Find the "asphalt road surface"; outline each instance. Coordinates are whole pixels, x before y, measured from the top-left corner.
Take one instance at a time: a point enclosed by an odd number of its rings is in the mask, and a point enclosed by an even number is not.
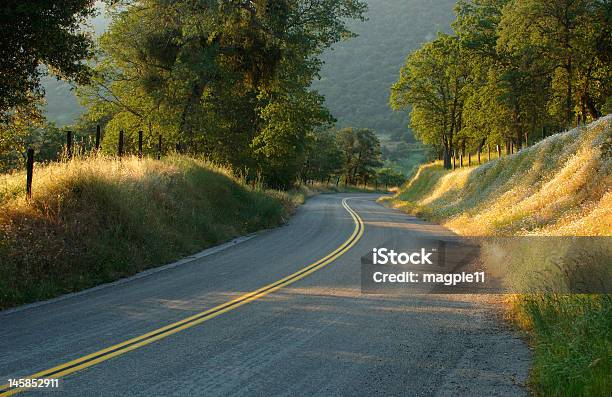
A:
[[[525,382],[529,364],[529,351],[523,342],[499,321],[494,297],[471,295],[362,294],[359,261],[375,247],[392,247],[426,235],[450,233],[444,229],[377,204],[375,194],[337,194],[312,197],[285,226],[259,234],[223,250],[139,278],[38,305],[0,313],[0,383],[5,384],[9,379],[59,377],[59,389],[15,390],[0,387],[0,397],[20,391],[20,395],[95,396],[336,395],[471,396],[526,395]]]

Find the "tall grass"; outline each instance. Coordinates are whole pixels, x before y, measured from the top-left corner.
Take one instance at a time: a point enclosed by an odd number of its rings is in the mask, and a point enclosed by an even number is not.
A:
[[[522,150],[516,154],[497,159],[478,167],[468,167],[450,171],[444,170],[439,162],[423,166],[392,201],[394,206],[437,221],[462,234],[469,235],[609,235],[612,230],[612,116],[608,116],[588,126],[552,136],[533,146]]]
[[[172,156],[160,161],[149,159],[125,158],[121,160],[101,157],[93,157],[35,167],[33,195],[29,201],[25,196],[25,176],[23,172],[0,176],[0,308],[47,298],[114,280],[156,265],[164,264],[207,247],[246,233],[280,224],[295,205],[295,198],[286,193],[253,188],[233,177],[228,171],[201,160],[178,156]]]
[[[530,336],[534,349],[534,361],[532,366],[531,383],[535,396],[610,396],[612,392],[612,343],[610,334],[612,330],[612,299],[610,295],[570,295],[538,294],[521,296],[511,301],[515,322],[524,329],[530,331]]]
[[[496,235],[501,236],[612,236],[612,114],[589,125],[552,136],[533,146],[510,156],[505,156],[478,167],[468,167],[450,171],[443,170],[441,163],[432,163],[421,167],[413,179],[408,182],[389,203],[408,212],[439,222],[460,234],[478,236]],[[528,295],[516,295],[509,299],[509,314],[518,325],[527,330],[535,352],[530,380],[533,393],[543,396],[612,396],[612,300],[609,295],[566,295],[543,293]],[[529,251],[525,250],[513,256],[515,260],[523,260],[526,269],[537,263],[538,256],[529,257]],[[571,263],[575,258],[560,258],[566,262]]]

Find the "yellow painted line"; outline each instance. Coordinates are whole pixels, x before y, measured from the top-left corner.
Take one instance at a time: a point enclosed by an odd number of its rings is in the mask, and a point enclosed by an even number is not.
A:
[[[328,265],[345,253],[360,240],[364,232],[364,223],[357,213],[347,203],[348,197],[342,200],[343,207],[348,211],[354,221],[355,227],[350,237],[340,246],[324,257],[296,272],[279,280],[213,308],[123,342],[34,374],[21,379],[50,378],[60,378],[118,356],[202,323],[276,291],[293,283]],[[0,397],[10,396],[28,389],[26,388],[11,388],[8,383],[0,386]]]

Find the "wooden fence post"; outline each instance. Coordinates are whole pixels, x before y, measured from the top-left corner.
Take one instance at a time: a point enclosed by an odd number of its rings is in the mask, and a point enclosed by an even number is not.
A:
[[[459,155],[459,162],[460,168],[463,168],[463,155],[462,151]]]
[[[26,175],[26,195],[28,199],[31,198],[32,194],[32,180],[33,176],[34,154],[34,149],[30,148],[27,150]]]
[[[498,158],[501,158],[501,148],[499,144],[496,145],[497,149]]]
[[[124,131],[122,130],[121,129],[119,133],[118,150],[118,157],[120,157],[120,159],[123,155],[124,149]]]
[[[488,161],[492,160],[491,159],[491,155],[490,144],[487,145],[487,149]]]
[[[96,152],[99,151],[100,147],[101,133],[100,125],[98,124],[96,127],[96,131],[95,146],[95,150]]]
[[[453,150],[453,153],[452,158],[453,156],[452,167],[454,171],[456,168],[456,150]]]
[[[67,131],[66,142],[66,154],[68,159],[72,159],[73,155],[73,138],[72,131]]]
[[[138,158],[141,159],[142,159],[143,155],[143,131],[141,130],[139,131],[138,132]]]
[[[163,135],[159,134],[158,139],[158,150],[157,159],[159,160],[161,159],[162,147],[162,136]]]
[[[471,167],[471,152],[469,152],[468,155],[468,167]]]
[[[481,147],[479,147],[477,152],[478,158],[478,163],[480,166],[481,162]]]

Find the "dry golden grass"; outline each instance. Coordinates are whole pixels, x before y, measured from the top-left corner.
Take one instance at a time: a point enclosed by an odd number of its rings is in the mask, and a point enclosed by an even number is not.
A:
[[[239,235],[278,225],[303,198],[302,194],[292,194],[253,187],[232,176],[229,171],[204,161],[180,156],[171,156],[160,161],[127,157],[120,161],[112,158],[94,157],[44,165],[37,164],[34,171],[32,199],[25,198],[25,172],[0,176],[0,308],[41,299],[85,288],[132,274],[149,267],[160,265]]]
[[[608,116],[588,126],[552,136],[541,142],[516,154],[499,159],[478,167],[463,168],[453,171],[444,171],[439,163],[425,165],[392,201],[394,206],[438,221],[456,232],[466,235],[557,235],[608,236],[612,234],[612,191],[611,128],[612,116]]]

